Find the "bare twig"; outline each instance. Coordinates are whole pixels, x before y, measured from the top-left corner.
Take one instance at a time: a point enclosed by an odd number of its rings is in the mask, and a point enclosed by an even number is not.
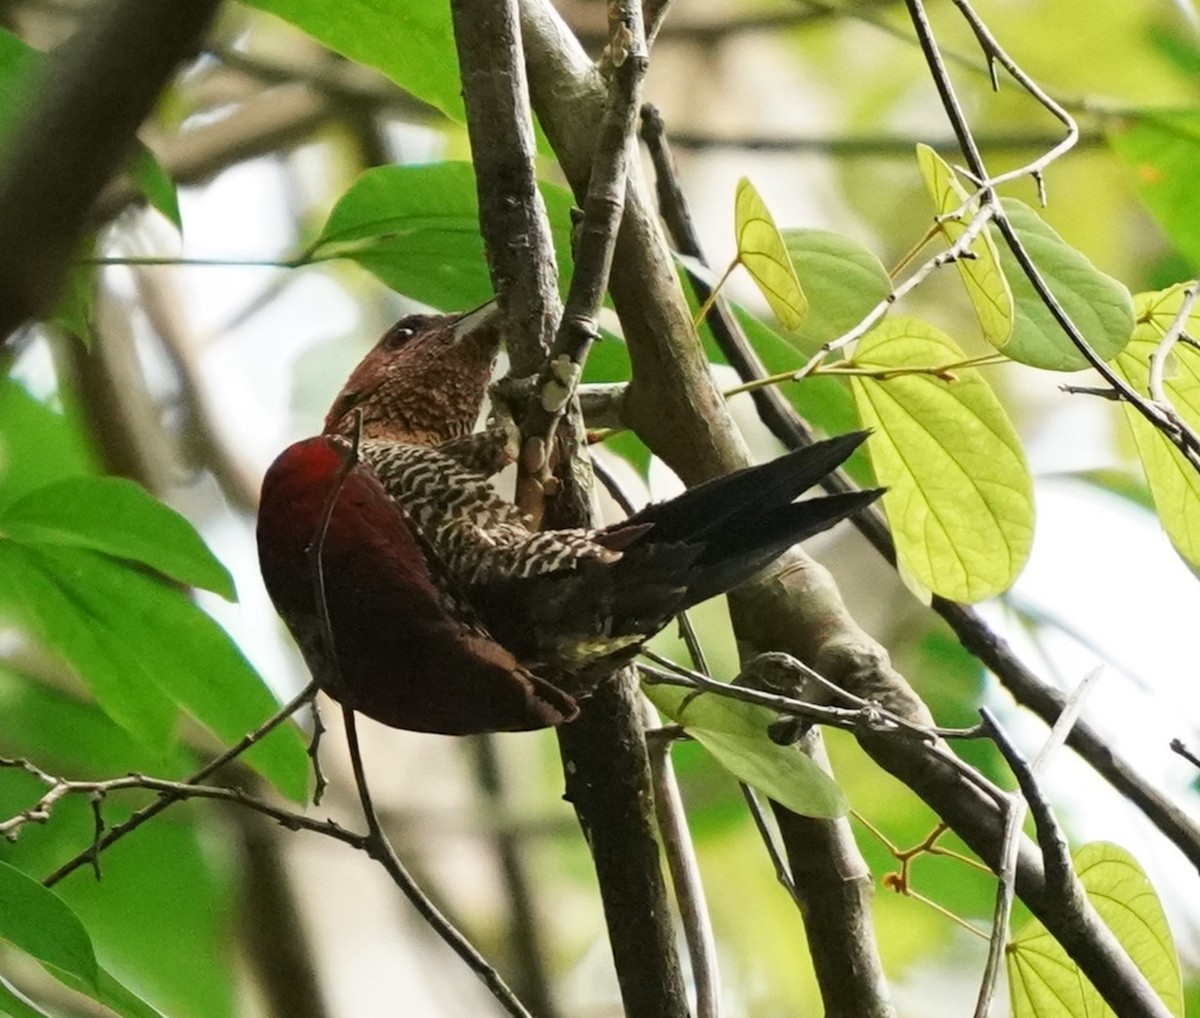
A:
[[[1037,782],[1038,774],[1044,770],[1053,754],[1067,739],[1102,668],[1095,668],[1078,686],[1049,734],[1032,766],[1026,764],[988,708],[981,709],[984,728],[998,746],[1017,778],[1020,791],[1009,796],[1000,866],[997,874],[999,879],[988,956],[974,1014],[976,1018],[986,1018],[1007,944],[1012,905],[1015,897],[1015,878],[1021,832],[1026,806],[1033,812],[1046,870],[1048,888],[1056,888],[1060,898],[1067,899],[1073,872],[1065,839]]]
[[[380,823],[373,804],[358,739],[353,709],[343,706],[342,711],[353,774],[368,831],[362,840],[362,848],[381,865],[426,923],[466,964],[484,984],[507,1013],[517,1018],[532,1018],[531,1014],[517,998],[498,973],[420,888],[396,854]]]
[[[1066,128],[1066,136],[1034,160],[1011,171],[976,182],[981,188],[993,189],[1003,183],[1028,175],[1033,177],[1037,185],[1042,205],[1046,204],[1043,171],[1077,144],[1080,134],[1078,125],[1070,113],[1017,65],[1002,48],[985,23],[980,19],[966,0],[953,0],[974,32],[987,61],[994,90],[999,87],[994,66],[999,63],[1027,92]]]
[[[1151,398],[1156,402],[1169,414],[1176,418],[1180,417],[1165,389],[1166,368],[1172,349],[1183,337],[1198,296],[1200,296],[1200,280],[1185,287],[1182,291],[1182,299],[1179,309],[1150,358],[1148,381],[1148,391]]]
[[[996,214],[995,207],[984,203],[973,213],[960,234],[950,246],[927,260],[900,283],[862,319],[860,323],[841,335],[824,343],[801,368],[792,375],[793,380],[798,381],[812,374],[828,357],[830,353],[843,348],[863,336],[888,313],[894,304],[922,283],[936,270],[965,258],[975,257],[969,249]]]
[[[698,863],[688,827],[684,805],[670,756],[671,740],[661,739],[648,742],[650,764],[654,783],[656,813],[689,954],[696,995],[696,1018],[718,1018],[720,1011],[720,982],[715,936],[711,922]],[[655,711],[647,705],[649,720],[656,721]]]
[[[905,135],[809,135],[803,136],[710,134],[702,130],[672,130],[670,138],[672,146],[681,150],[698,151],[732,150],[777,153],[817,153],[836,158],[893,159],[911,162],[916,139]],[[1013,131],[977,135],[980,150],[995,153],[1024,153],[1030,151],[1043,151],[1061,140],[1057,134]],[[957,154],[959,150],[955,139],[944,137],[920,140],[941,155]],[[1080,134],[1077,147],[1095,148],[1105,143],[1102,131],[1092,130]]]
[[[837,707],[820,704],[750,686],[723,682],[685,667],[651,650],[643,649],[643,655],[663,667],[657,668],[643,663],[638,665],[647,682],[678,686],[766,707],[785,715],[793,715],[811,722],[853,731],[864,727],[879,732],[894,732],[927,742],[935,742],[940,738],[976,739],[982,737],[980,728],[956,729],[920,725],[898,715],[877,704],[839,689],[838,693],[857,705],[851,708]],[[756,661],[765,658],[786,659],[786,666],[809,678],[816,673],[788,654],[759,655]],[[818,677],[822,684],[829,685],[828,680]],[[747,667],[753,667],[754,660]]]
[[[159,801],[175,802],[195,798],[215,800],[244,806],[272,819],[290,830],[304,830],[329,836],[358,848],[364,848],[363,837],[341,827],[333,821],[319,821],[249,795],[240,789],[191,781],[176,781],[140,774],[132,774],[117,778],[94,781],[71,780],[50,775],[28,761],[21,759],[0,758],[0,767],[19,768],[46,784],[50,789],[34,805],[0,823],[0,835],[14,841],[25,825],[32,823],[46,823],[56,803],[70,794],[102,798],[114,792],[137,789],[159,792]],[[43,883],[47,887],[57,881],[48,877]],[[82,861],[90,861],[93,853],[90,849]]]
[[[1052,292],[1002,208],[971,130],[948,75],[922,0],[905,0],[911,19],[944,108],[966,160],[968,173],[978,183],[981,211],[991,207],[994,221],[1014,257],[1052,317],[1088,362],[1125,401],[1174,444],[1195,469],[1200,470],[1200,437],[1181,420],[1175,419],[1153,401],[1140,395],[1096,353]],[[991,58],[1007,60],[1005,66],[1013,73],[1011,62],[987,35],[977,31],[977,37]],[[1029,93],[1056,116],[1067,116],[1061,107],[1035,86]],[[961,11],[970,10],[965,0],[954,0]]]
[[[314,806],[319,805],[328,786],[328,782],[320,761],[320,745],[326,729],[317,700],[314,698],[311,703],[311,719],[312,723],[310,740],[306,752],[310,759],[314,777],[314,784],[311,800]]]
[[[522,425],[523,442],[519,468],[528,480],[518,487],[517,505],[536,522],[540,521],[545,490],[552,473],[550,451],[557,423],[574,394],[590,345],[598,333],[597,319],[607,285],[617,233],[624,207],[629,147],[640,102],[641,85],[647,65],[646,47],[639,3],[623,0],[610,6],[610,41],[606,53],[612,68],[607,106],[600,127],[575,252],[575,267],[564,311],[547,363],[539,377]]]
[[[82,865],[92,863],[100,853],[171,805],[185,797],[178,789],[198,786],[219,769],[238,757],[289,718],[301,707],[315,697],[317,690],[316,682],[312,682],[303,690],[253,732],[248,734],[182,782],[173,783],[179,788],[164,789],[154,802],[133,814],[129,819],[111,829],[93,845],[66,862],[43,880],[44,886],[52,886]]]
[[[1200,770],[1200,757],[1187,748],[1187,747],[1180,739],[1176,738],[1170,741],[1169,748],[1175,753],[1191,763]]]
[[[797,901],[797,889],[788,863],[776,841],[775,836],[768,823],[766,812],[762,806],[754,789],[744,783],[739,783],[745,801],[756,829],[764,845],[778,881],[794,902]]]

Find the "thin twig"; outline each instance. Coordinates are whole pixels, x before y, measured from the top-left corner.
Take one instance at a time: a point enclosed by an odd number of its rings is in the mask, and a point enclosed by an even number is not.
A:
[[[1148,392],[1151,398],[1173,416],[1179,416],[1165,389],[1166,366],[1174,345],[1181,340],[1187,328],[1188,322],[1200,291],[1200,281],[1196,281],[1183,288],[1181,305],[1179,309],[1150,358],[1148,381]]]
[[[1181,739],[1175,738],[1169,742],[1169,748],[1175,753],[1191,763],[1200,770],[1200,757],[1187,748]]]
[[[640,102],[641,85],[647,66],[647,52],[639,2],[621,0],[610,5],[610,41],[605,53],[612,70],[607,108],[600,126],[575,253],[575,266],[562,317],[548,360],[539,376],[522,423],[522,449],[518,464],[517,506],[530,517],[536,529],[544,510],[544,499],[552,477],[551,447],[558,422],[572,400],[590,347],[598,332],[597,320],[608,281],[617,232],[623,214],[630,143]]]
[[[853,709],[818,704],[749,686],[723,682],[688,668],[645,647],[641,654],[663,667],[659,669],[641,662],[638,667],[649,682],[679,686],[767,707],[781,714],[795,715],[817,723],[848,730],[867,727],[874,731],[897,731],[926,742],[935,742],[938,738],[979,739],[984,735],[978,727],[963,729],[920,725],[901,717],[877,704],[844,690],[825,679],[802,662],[786,654],[776,653],[759,656],[773,659],[808,680],[817,682],[854,704]]]
[[[332,837],[360,849],[364,847],[363,836],[347,830],[331,820],[319,821],[252,796],[240,789],[199,783],[191,780],[177,781],[136,773],[113,779],[95,780],[71,780],[50,775],[24,759],[0,758],[0,767],[21,769],[49,786],[49,791],[32,806],[0,823],[0,835],[14,841],[26,824],[46,822],[58,801],[69,795],[84,795],[100,800],[113,792],[136,789],[157,792],[160,800],[175,802],[195,798],[223,801],[246,807],[272,819],[289,830],[303,830]],[[90,861],[91,853],[86,853],[83,861]],[[48,886],[51,882],[48,877],[42,884]]]
[[[312,723],[311,734],[307,748],[306,753],[310,760],[314,776],[314,785],[311,800],[314,806],[319,805],[328,786],[328,782],[321,764],[319,752],[322,738],[327,730],[317,701],[315,696],[312,701],[310,714]]]
[[[1200,436],[1183,422],[1173,418],[1154,402],[1140,395],[1098,355],[1053,293],[1003,210],[961,105],[949,77],[922,0],[904,0],[944,108],[966,160],[968,175],[979,184],[980,212],[991,208],[993,220],[1017,262],[1052,317],[1089,363],[1120,396],[1175,445],[1194,468],[1200,471]],[[1065,116],[1065,112],[1043,92],[1036,90],[1029,93],[1056,116]],[[965,0],[954,0],[957,6],[966,13],[970,8]],[[990,49],[988,54],[999,60],[1002,52]],[[982,45],[991,37],[976,34]]]
[[[684,805],[670,755],[671,739],[648,740],[649,759],[654,783],[656,813],[690,959],[696,998],[696,1018],[718,1018],[720,1011],[720,981],[715,938],[697,858],[688,827]],[[657,716],[647,703],[648,723],[657,723]]]
[[[369,829],[362,845],[364,850],[381,865],[424,920],[451,948],[481,980],[504,1009],[515,1018],[533,1018],[496,971],[444,915],[420,888],[399,859],[382,828],[372,800],[358,738],[353,708],[342,706],[349,755],[362,810]]]
[[[917,139],[909,135],[880,134],[824,135],[782,135],[714,134],[702,130],[672,130],[670,138],[673,147],[687,151],[707,151],[728,150],[789,153],[818,153],[831,157],[845,159],[863,158],[872,160],[891,159],[911,161]],[[1033,131],[1011,131],[976,135],[981,150],[996,153],[1041,151],[1061,141],[1060,135]],[[954,138],[925,138],[920,140],[941,155],[956,154],[959,150]],[[1105,143],[1105,135],[1098,129],[1080,133],[1076,148],[1095,148]]]
[[[1200,866],[1200,830],[1192,818],[1158,788],[1137,773],[1101,734],[1082,722],[1073,727],[1069,745],[1122,795],[1132,801],[1199,870]],[[965,648],[991,670],[1019,703],[1036,713],[1047,725],[1053,725],[1065,702],[1060,692],[1029,669],[973,608],[935,596],[931,606],[951,627]],[[686,200],[677,182],[660,115],[648,106],[643,113],[643,135],[655,166],[657,190],[663,216],[679,250],[705,264],[705,258],[692,224]],[[807,424],[775,386],[750,393],[761,418],[774,435],[790,449],[810,445],[814,439]],[[762,364],[723,301],[717,301],[707,321],[720,348],[744,382],[764,376]],[[874,506],[853,516],[852,523],[893,567],[897,562],[894,544],[881,513]],[[821,482],[828,493],[837,494],[860,490],[840,467]],[[707,296],[707,287],[696,275],[689,275],[700,302]],[[1113,389],[1106,389],[1101,393],[1116,399],[1122,398]]]
[[[184,796],[165,790],[156,801],[137,811],[127,820],[109,830],[103,838],[62,865],[43,880],[44,886],[51,887],[83,864],[93,864],[100,853]],[[294,714],[299,708],[315,697],[317,690],[316,682],[310,682],[308,686],[254,731],[244,737],[179,784],[186,787],[198,785],[219,769],[238,757]]]
[[[795,903],[798,898],[798,891],[789,866],[767,821],[767,815],[754,789],[743,782],[738,783],[754,824],[764,845],[778,881]]]
[[[986,708],[980,709],[983,725],[1009,764],[1018,781],[1019,791],[1008,796],[1004,836],[989,952],[974,1012],[975,1018],[987,1018],[1007,942],[1015,891],[1018,850],[1026,805],[1032,811],[1044,862],[1048,891],[1066,898],[1073,872],[1065,839],[1038,784],[1038,777],[1045,769],[1054,753],[1064,744],[1082,709],[1087,697],[1103,669],[1097,667],[1080,682],[1031,765],[1026,763],[992,713]]]
[[[809,376],[828,358],[829,354],[843,348],[863,336],[888,313],[893,305],[923,282],[936,270],[965,258],[975,257],[969,248],[997,214],[997,207],[985,203],[973,214],[961,233],[950,246],[929,259],[899,284],[855,326],[841,335],[824,343],[801,368],[793,373],[792,380],[799,381]]]
[[[1004,50],[986,25],[965,0],[953,0],[971,27],[985,55],[994,88],[998,87],[994,67],[997,62],[1040,104],[1066,127],[1066,137],[1034,160],[1011,171],[976,182],[980,187],[993,189],[1003,183],[1028,175],[1032,176],[1037,184],[1042,206],[1046,204],[1043,173],[1046,167],[1064,155],[1077,144],[1080,134],[1078,124],[1070,113],[1020,68]]]

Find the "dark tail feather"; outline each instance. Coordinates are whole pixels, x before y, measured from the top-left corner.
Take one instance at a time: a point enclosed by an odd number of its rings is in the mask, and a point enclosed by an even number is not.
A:
[[[620,525],[620,530],[631,525],[653,524],[646,539],[655,543],[694,542],[710,540],[738,518],[769,517],[772,511],[789,504],[838,466],[866,439],[867,431],[857,431],[816,443],[777,458],[771,462],[742,469],[692,488],[670,501],[648,506]],[[832,524],[836,519],[807,533],[812,534]]]
[[[882,488],[813,498],[780,506],[759,516],[754,505],[744,505],[721,528],[706,534],[706,547],[693,564],[696,572],[688,587],[684,607],[689,607],[741,584],[797,543],[832,526],[867,507],[882,493]]]

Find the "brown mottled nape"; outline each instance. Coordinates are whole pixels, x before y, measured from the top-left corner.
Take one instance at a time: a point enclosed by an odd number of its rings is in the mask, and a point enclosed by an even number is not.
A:
[[[500,343],[499,316],[494,302],[474,311],[455,315],[410,315],[396,322],[356,367],[332,405],[325,422],[324,433],[350,436],[356,428],[356,410],[362,413],[361,437],[429,446],[470,434],[481,410]]]

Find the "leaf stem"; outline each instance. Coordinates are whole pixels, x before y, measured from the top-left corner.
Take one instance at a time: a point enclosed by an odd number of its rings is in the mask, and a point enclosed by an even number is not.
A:
[[[850,361],[840,364],[814,366],[804,377],[811,377],[819,375],[836,375],[870,377],[883,380],[906,375],[922,374],[940,377],[952,376],[954,371],[1004,363],[1008,360],[1002,353],[990,353],[941,365],[920,365],[893,367],[874,367],[866,365],[855,365]],[[723,395],[727,399],[733,396],[774,385],[803,380],[797,377],[797,371],[785,371],[749,381],[724,391]]]
[[[694,319],[694,327],[699,328],[714,304],[724,285],[732,273],[741,263],[741,255],[739,251],[715,285],[711,288],[708,296],[698,311]]]

